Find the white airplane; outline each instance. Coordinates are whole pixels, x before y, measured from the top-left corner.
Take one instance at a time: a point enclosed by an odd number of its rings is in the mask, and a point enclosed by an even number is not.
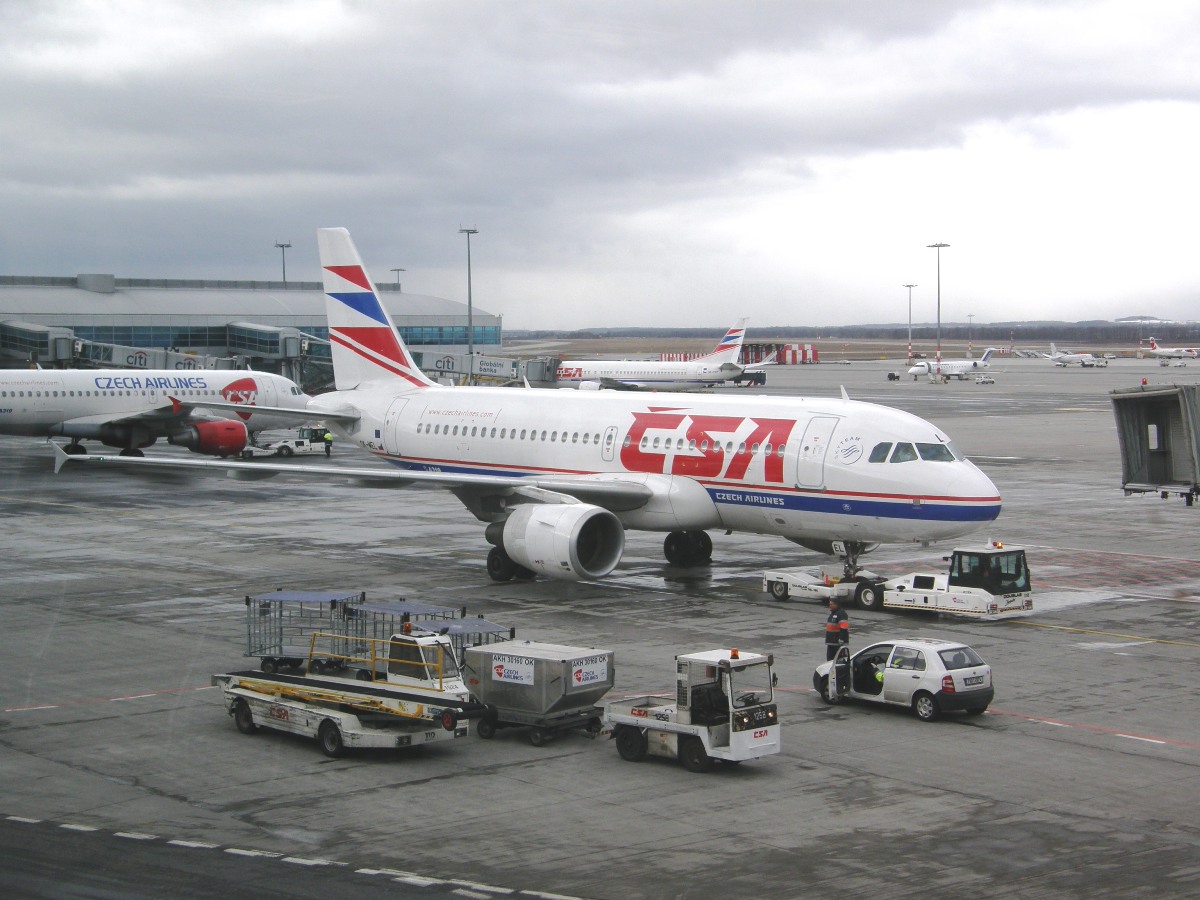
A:
[[[738,363],[744,337],[747,318],[743,318],[728,331],[711,353],[687,361],[563,360],[557,368],[556,377],[558,385],[583,389],[662,390],[686,390],[712,386],[726,381],[739,379],[748,373],[759,372],[773,360],[744,366]]]
[[[987,348],[979,360],[963,359],[943,360],[940,364],[940,371],[942,375],[964,380],[969,376],[989,367],[989,359],[997,348]],[[925,360],[917,363],[908,370],[908,374],[912,375],[915,379],[921,375],[927,375],[931,378],[935,377],[935,370],[939,368],[939,364],[932,360]]]
[[[417,368],[376,293],[346,229],[326,228],[317,230],[337,390],[314,398],[308,406],[339,434],[397,468],[338,468],[333,474],[376,485],[438,487],[450,490],[486,527],[488,575],[498,581],[541,574],[561,580],[599,579],[618,566],[628,529],[666,533],[664,552],[671,565],[694,566],[711,562],[710,529],[777,535],[821,552],[844,554],[849,572],[857,571],[857,556],[880,542],[948,541],[973,531],[998,517],[1002,501],[989,478],[959,453],[941,429],[907,412],[864,402],[779,396],[676,395],[668,398],[623,392],[579,392],[496,387],[443,387],[431,381]],[[55,470],[69,461],[218,469],[245,479],[286,472],[328,478],[329,468],[193,459],[69,456],[59,451]]]
[[[120,369],[86,370],[35,369],[31,370],[0,370],[0,434],[71,438],[65,452],[71,455],[88,453],[81,440],[90,439],[121,450],[121,455],[142,455],[141,448],[154,444],[160,438],[205,455],[226,456],[239,453],[246,445],[249,432],[294,425],[313,418],[305,410],[310,397],[293,382],[278,375],[241,370],[142,370]]]
[[[1188,348],[1180,347],[1170,348],[1158,346],[1156,339],[1150,336],[1149,340],[1150,348],[1148,352],[1152,355],[1163,358],[1196,358],[1200,357],[1200,348]]]
[[[1089,353],[1071,353],[1064,351],[1059,351],[1053,341],[1050,345],[1051,352],[1048,358],[1058,367],[1065,367],[1071,365],[1079,365],[1084,368],[1091,367],[1107,367],[1108,363],[1106,359],[1097,357]]]

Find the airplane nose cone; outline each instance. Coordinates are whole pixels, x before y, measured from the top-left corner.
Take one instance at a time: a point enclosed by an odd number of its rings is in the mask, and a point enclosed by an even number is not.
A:
[[[999,491],[989,477],[972,462],[966,461],[957,466],[959,470],[949,483],[948,488],[952,496],[963,504],[965,519],[981,526],[998,518],[1002,505]]]

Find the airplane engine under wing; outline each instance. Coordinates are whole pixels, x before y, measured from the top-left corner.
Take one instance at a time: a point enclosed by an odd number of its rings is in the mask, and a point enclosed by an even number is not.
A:
[[[168,440],[170,444],[180,446],[201,454],[224,457],[238,454],[247,445],[247,430],[241,422],[229,420],[199,422],[169,436]]]
[[[597,579],[608,575],[620,561],[624,546],[624,529],[616,515],[597,506],[579,503],[561,504],[530,504],[518,506],[503,523],[502,540],[503,548],[514,562],[545,576],[563,580]]]

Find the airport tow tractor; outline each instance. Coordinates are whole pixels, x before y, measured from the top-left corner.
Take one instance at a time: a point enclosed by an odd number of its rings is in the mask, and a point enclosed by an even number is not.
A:
[[[259,444],[248,444],[241,452],[242,459],[252,459],[262,457],[279,457],[288,458],[297,454],[325,453],[324,435],[327,429],[312,427],[303,427],[292,433],[289,437]]]
[[[1029,612],[1033,605],[1029,571],[1024,548],[1004,546],[1003,542],[991,541],[981,546],[955,548],[944,560],[949,564],[947,570],[939,573],[911,573],[887,580],[864,569],[852,575],[833,568],[769,570],[763,573],[762,589],[779,601],[793,597],[827,603],[832,597],[844,605],[852,604],[867,610],[889,609],[947,613],[991,620]]]
[[[676,691],[674,695],[655,694],[627,697],[610,701],[604,706],[604,725],[611,728],[620,758],[634,763],[649,755],[678,759],[689,772],[707,773],[716,761],[735,763],[781,752],[780,727],[774,697],[773,656],[747,652],[732,648],[676,655]]]

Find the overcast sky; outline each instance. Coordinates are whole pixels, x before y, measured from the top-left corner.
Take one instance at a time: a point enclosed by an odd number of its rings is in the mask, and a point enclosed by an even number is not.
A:
[[[761,2],[445,2],[0,0],[0,274],[279,279],[284,240],[289,280],[318,280],[315,227],[347,226],[375,280],[390,281],[399,266],[404,290],[466,300],[466,245],[458,227],[472,226],[473,302],[518,329],[619,325],[725,327],[743,315],[754,325],[906,322],[909,283],[913,283],[913,321],[933,321],[937,294],[936,241],[951,245],[941,251],[942,321],[1112,318],[1136,314],[1200,320],[1200,3],[1165,0],[1115,2],[876,0]]]

